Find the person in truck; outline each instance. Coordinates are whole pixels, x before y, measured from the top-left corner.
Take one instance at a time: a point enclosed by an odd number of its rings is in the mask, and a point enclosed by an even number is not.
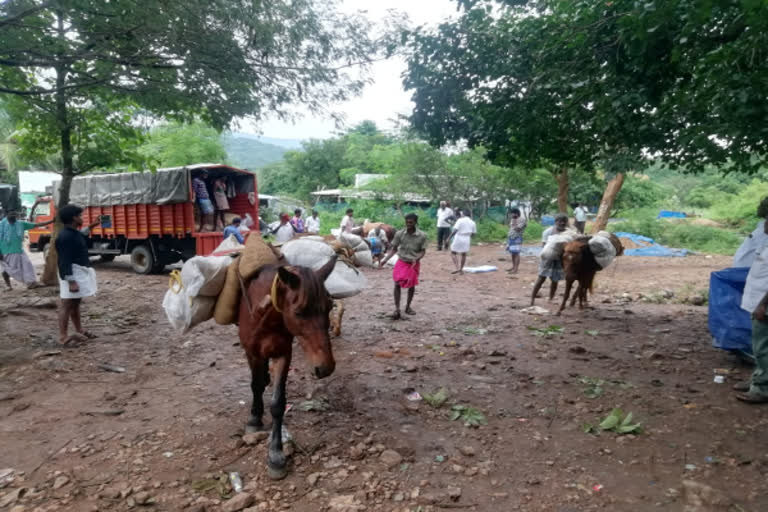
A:
[[[197,203],[200,211],[200,219],[199,232],[213,231],[215,209],[210,198],[206,182],[208,175],[207,171],[203,170],[200,174],[192,179],[192,185],[193,201]]]
[[[91,229],[101,222],[100,217],[85,229],[81,229],[83,224],[82,214],[83,208],[71,204],[63,207],[59,212],[59,218],[64,227],[55,240],[55,245],[58,255],[58,268],[60,287],[61,306],[59,312],[59,328],[60,344],[65,345],[81,342],[96,337],[82,327],[80,307],[82,298],[95,295],[97,291],[97,284],[95,271],[91,268],[86,238]],[[77,333],[68,336],[68,326],[70,319]]]
[[[223,233],[223,237],[225,240],[231,236],[232,234],[240,244],[244,244],[245,242],[240,230],[241,220],[238,216],[232,219],[231,224],[224,228]]]
[[[8,216],[0,221],[0,267],[3,279],[8,289],[12,289],[10,278],[23,283],[29,288],[38,286],[34,267],[23,247],[24,235],[27,230],[52,224],[53,220],[36,224],[18,219],[17,212],[9,212]]]

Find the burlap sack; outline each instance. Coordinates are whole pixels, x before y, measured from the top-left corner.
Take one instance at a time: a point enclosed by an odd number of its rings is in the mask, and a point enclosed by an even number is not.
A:
[[[262,266],[269,264],[275,264],[279,262],[278,254],[256,233],[252,233],[246,241],[245,248],[240,256],[229,265],[223,289],[217,299],[214,311],[214,318],[217,324],[224,325],[236,323],[238,315],[241,295],[240,285],[237,273],[238,268],[244,281],[255,275]]]

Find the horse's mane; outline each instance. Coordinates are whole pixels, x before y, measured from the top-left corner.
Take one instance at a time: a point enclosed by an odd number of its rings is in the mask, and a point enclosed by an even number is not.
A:
[[[327,293],[324,283],[311,268],[298,266],[294,268],[299,275],[302,283],[298,291],[299,301],[296,313],[309,316],[314,315],[325,315],[327,312],[324,307],[327,303]]]

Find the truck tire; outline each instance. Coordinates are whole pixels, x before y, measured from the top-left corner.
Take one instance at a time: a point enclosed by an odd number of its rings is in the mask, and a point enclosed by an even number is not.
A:
[[[139,245],[134,247],[130,255],[130,264],[135,273],[145,275],[152,273],[156,265],[155,264],[154,257],[151,248],[146,245]]]
[[[101,254],[100,257],[100,261],[106,263],[111,262],[115,259],[116,255],[114,254]]]

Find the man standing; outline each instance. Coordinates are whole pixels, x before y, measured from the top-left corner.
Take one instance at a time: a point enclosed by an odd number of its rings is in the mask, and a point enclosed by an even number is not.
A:
[[[72,342],[84,341],[95,336],[84,329],[81,323],[80,305],[82,298],[95,295],[97,291],[96,273],[90,265],[86,236],[89,230],[99,224],[100,220],[94,222],[85,229],[80,231],[83,224],[82,213],[84,209],[75,205],[66,205],[59,212],[59,218],[64,227],[55,240],[55,245],[58,255],[58,266],[60,286],[61,307],[59,313],[59,321],[60,343],[66,345]],[[77,333],[68,337],[68,326],[70,319]]]
[[[396,233],[387,256],[378,264],[382,268],[397,252],[398,258],[393,271],[395,311],[391,318],[396,320],[401,318],[400,304],[401,300],[401,289],[405,287],[408,291],[405,313],[413,316],[415,312],[411,307],[412,301],[414,297],[420,271],[420,261],[424,257],[427,246],[427,237],[423,232],[417,229],[418,217],[415,213],[410,213],[405,216],[405,228]]]
[[[551,282],[549,301],[553,300],[556,292],[559,280],[564,279],[564,271],[561,259],[546,260],[540,257],[537,282],[535,282],[531,298],[531,306],[533,306],[537,295],[544,282],[549,278]],[[555,225],[545,230],[542,235],[542,246],[546,245],[547,241],[550,236],[564,233],[567,229],[568,223],[568,216],[564,213],[559,213],[555,218]]]
[[[204,169],[197,177],[192,178],[193,201],[198,203],[200,211],[200,219],[199,232],[201,232],[213,230],[213,219],[215,210],[208,191],[207,185],[205,181],[208,177],[208,172]]]
[[[448,205],[447,201],[441,201],[437,213],[437,239],[438,251],[441,251],[444,245],[447,247],[449,237],[451,233],[451,221],[455,216],[454,212]]]
[[[575,227],[580,234],[584,234],[587,217],[587,209],[580,201],[574,205],[574,209]]]
[[[341,232],[344,233],[352,233],[354,228],[353,209],[346,209],[346,214],[343,218],[340,224]]]
[[[304,219],[302,219],[302,213],[301,209],[296,208],[294,212],[294,216],[290,222],[293,228],[295,233],[305,233],[305,226]]]
[[[768,303],[768,242],[764,242],[756,251],[756,255],[748,274],[742,298],[741,308],[752,314],[752,347],[755,360],[755,369],[749,381],[735,385],[734,390],[743,392],[736,395],[739,400],[753,404],[768,403],[768,318],[766,314],[766,307]],[[768,216],[765,225],[765,233],[768,234]]]
[[[279,223],[271,232],[276,237],[276,242],[281,244],[286,242],[292,239],[294,235],[294,229],[290,221],[290,217],[288,213],[281,213]]]
[[[244,239],[240,231],[241,220],[238,216],[232,219],[231,224],[224,228],[223,233],[223,237],[226,241],[226,239],[233,235],[240,244],[245,244]]]
[[[452,240],[451,245],[451,257],[456,268],[451,274],[463,274],[463,269],[466,262],[467,253],[470,251],[471,239],[476,233],[476,224],[470,217],[470,211],[458,211],[459,217],[454,226],[448,241]]]
[[[318,213],[316,210],[312,210],[311,218],[310,216],[306,222],[306,228],[308,233],[313,234],[318,234],[320,230],[320,222],[318,217]]]
[[[17,219],[17,212],[9,212],[8,216],[0,222],[0,267],[3,279],[8,289],[12,289],[10,278],[26,284],[29,289],[38,285],[34,267],[23,248],[24,234],[27,230],[51,224],[53,220],[36,224]]]

